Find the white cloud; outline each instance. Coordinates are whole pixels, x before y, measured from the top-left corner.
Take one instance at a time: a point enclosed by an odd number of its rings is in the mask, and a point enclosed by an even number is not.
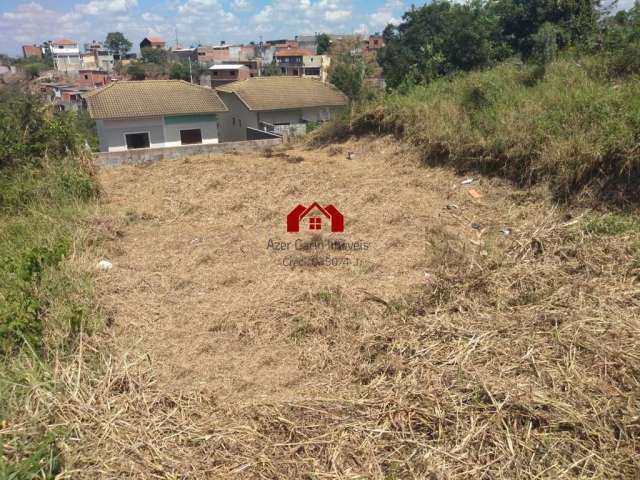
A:
[[[274,8],[270,5],[266,5],[260,12],[253,16],[253,22],[259,24],[263,24],[271,22],[274,12]]]
[[[76,6],[76,10],[81,13],[91,15],[100,15],[125,12],[137,6],[137,0],[92,0],[85,4],[80,4]]]
[[[353,17],[352,7],[349,1],[331,0],[278,0],[277,3],[269,4],[262,8],[252,19],[259,33],[266,32],[275,32],[279,35],[286,36],[324,31],[343,32],[352,29],[345,23]]]
[[[352,15],[350,10],[327,10],[324,15],[326,20],[332,22],[340,21],[348,18]]]
[[[369,15],[368,14],[369,26],[373,28],[380,27],[384,27],[390,23],[396,24],[400,23],[399,17],[403,9],[403,4],[401,0],[387,0],[384,5],[374,12]]]
[[[231,3],[231,7],[235,10],[239,11],[243,11],[250,10],[252,7],[252,3],[247,0],[233,0]]]

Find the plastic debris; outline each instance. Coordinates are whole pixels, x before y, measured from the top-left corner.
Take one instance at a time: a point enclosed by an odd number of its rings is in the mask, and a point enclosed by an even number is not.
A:
[[[506,229],[501,229],[500,232],[501,233],[506,236],[508,236],[512,233],[511,229],[505,228]]]
[[[471,227],[476,230],[481,230],[482,226],[480,224],[473,222],[475,223],[471,223]]]
[[[459,208],[458,205],[454,204],[449,204],[445,207],[449,210],[455,210]]]
[[[112,269],[113,265],[110,261],[106,260],[102,260],[98,262],[97,267],[98,269],[102,271],[106,271]]]
[[[354,152],[350,151],[348,153],[347,151],[347,156],[345,157],[349,160],[351,160],[356,157],[355,156]]]
[[[476,180],[472,177],[469,178],[461,182],[462,185],[467,185],[471,184]]]
[[[482,198],[482,194],[476,190],[472,188],[471,188],[467,190],[468,193],[472,198],[477,199]]]

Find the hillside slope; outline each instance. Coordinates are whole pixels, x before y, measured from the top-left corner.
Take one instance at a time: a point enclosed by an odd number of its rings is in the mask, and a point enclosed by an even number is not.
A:
[[[407,91],[386,95],[357,108],[347,124],[332,125],[320,133],[320,137],[330,138],[350,133],[358,135],[391,133],[416,147],[426,163],[433,165],[448,165],[460,171],[474,171],[506,177],[521,185],[530,185],[543,181],[550,184],[557,198],[568,200],[584,195],[620,205],[637,204],[640,198],[640,80],[636,75],[611,80],[600,76],[601,67],[597,58],[586,57],[579,60],[569,59],[555,61],[544,69],[506,63],[482,72],[474,72],[449,79],[440,79],[426,86],[417,86]]]

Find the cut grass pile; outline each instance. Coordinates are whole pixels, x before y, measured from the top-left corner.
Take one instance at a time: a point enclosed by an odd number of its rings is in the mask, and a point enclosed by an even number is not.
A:
[[[545,76],[540,79],[540,69],[521,65],[505,63],[489,70],[436,81],[427,86],[416,86],[407,92],[388,94],[355,109],[347,125],[344,119],[319,131],[319,138],[346,134],[392,133],[416,146],[427,164],[446,164],[460,171],[476,171],[504,176],[524,186],[543,181],[548,182],[558,198],[566,200],[586,190],[598,196],[621,204],[640,201],[640,81],[636,75],[612,81],[591,73],[598,70],[595,58],[558,60],[547,67]]]

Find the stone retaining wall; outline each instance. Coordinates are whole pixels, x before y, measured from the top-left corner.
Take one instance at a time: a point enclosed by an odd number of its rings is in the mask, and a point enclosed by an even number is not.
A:
[[[162,160],[179,160],[190,156],[214,154],[218,154],[236,151],[256,151],[276,146],[282,143],[282,138],[252,140],[233,142],[227,142],[215,144],[203,144],[173,147],[142,149],[131,150],[116,152],[101,152],[95,155],[94,161],[96,166],[103,168],[109,168],[124,165],[131,165],[161,161]]]

